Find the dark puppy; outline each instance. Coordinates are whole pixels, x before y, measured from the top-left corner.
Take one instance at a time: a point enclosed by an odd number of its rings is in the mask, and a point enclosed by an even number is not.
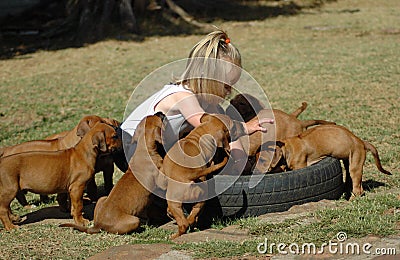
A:
[[[249,94],[238,94],[230,101],[230,105],[228,106],[226,110],[226,114],[232,118],[234,120],[247,122],[255,117],[258,113],[260,111],[265,108],[264,104],[262,104],[260,100]]]

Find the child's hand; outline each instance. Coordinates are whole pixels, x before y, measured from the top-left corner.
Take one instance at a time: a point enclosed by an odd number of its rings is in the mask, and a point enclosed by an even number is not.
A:
[[[265,118],[258,120],[258,118],[256,117],[246,123],[247,134],[251,134],[257,131],[267,132],[267,128],[262,126],[264,123],[274,124],[274,119],[269,118]]]

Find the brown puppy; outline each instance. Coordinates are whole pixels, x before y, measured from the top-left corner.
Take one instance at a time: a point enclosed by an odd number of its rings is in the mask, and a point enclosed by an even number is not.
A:
[[[117,157],[122,157],[123,161],[125,161],[125,156],[121,145],[121,149],[110,153],[105,153],[99,154],[96,160],[95,170],[95,174],[101,172],[103,173],[104,186],[105,192],[108,195],[113,187],[114,162],[121,171],[125,171],[128,167],[124,165],[118,164],[117,161],[122,161]],[[95,181],[95,175],[93,175],[91,179],[87,182],[86,189],[87,195],[91,201],[97,201],[98,196],[97,191],[97,185]],[[60,206],[60,210],[66,212],[70,211],[70,207],[68,194],[57,194],[57,200]],[[106,118],[100,117],[101,122],[107,124],[117,129],[117,132],[120,138],[122,138],[122,134],[118,131],[120,124],[117,120]],[[82,132],[82,128],[78,127],[77,132]]]
[[[103,172],[103,176],[105,192],[108,196],[113,186],[114,162],[122,172],[127,170],[127,166],[115,163],[120,159],[117,157],[122,157],[125,162],[124,154],[121,146],[121,149],[113,152],[114,153],[99,154],[96,162],[95,169],[95,173]],[[95,181],[95,175],[93,175],[91,179],[87,183],[86,188],[87,194],[91,201],[96,201],[98,197],[97,192],[97,185]],[[70,209],[68,194],[57,194],[57,200],[60,206],[61,211],[68,212]],[[108,118],[99,117],[101,123],[108,124],[118,130],[120,123],[116,120]],[[87,116],[80,121],[76,130],[82,134],[88,130],[83,128],[79,125],[83,122],[88,121]],[[83,124],[92,127],[92,123],[91,124],[89,120],[89,124]],[[75,129],[71,130],[75,132]],[[119,136],[122,138],[120,133]]]
[[[277,109],[266,109],[264,105],[256,98],[249,94],[238,94],[231,100],[230,105],[225,112],[233,119],[247,121],[256,116],[259,118],[274,118],[276,124],[268,126],[268,131],[266,132],[257,131],[249,136],[244,136],[240,138],[242,144],[244,149],[250,158],[255,158],[256,163],[254,167],[253,171],[257,173],[274,172],[278,172],[284,170],[284,165],[279,164],[273,165],[271,163],[275,148],[275,140],[280,140],[297,135],[307,129],[308,127],[320,124],[335,124],[335,123],[323,120],[300,120],[297,118],[307,107],[307,103],[303,101],[302,105],[293,112],[289,114]]]
[[[164,129],[164,125],[163,120],[165,116],[161,113],[157,113],[156,115],[147,117],[140,122],[132,139],[137,145],[135,152],[130,161],[130,167],[126,173],[120,179],[112,190],[108,197],[104,197],[100,198],[96,205],[94,213],[94,226],[89,228],[70,223],[59,225],[62,227],[72,227],[83,232],[91,234],[100,232],[102,230],[112,233],[123,234],[131,232],[138,228],[140,221],[138,216],[142,214],[150,203],[150,199],[151,191],[148,189],[153,189],[160,185],[165,189],[165,176],[159,171],[162,166],[162,157],[159,152],[162,141],[161,133]]]
[[[392,175],[382,167],[378,153],[375,147],[371,144],[359,138],[343,126],[331,125],[321,125],[308,130],[297,136],[286,139],[281,142],[280,147],[277,151],[275,161],[282,155],[286,159],[288,167],[293,170],[299,169],[310,165],[319,161],[328,156],[334,157],[343,160],[346,170],[346,182],[348,186],[352,181],[352,197],[361,195],[363,194],[362,181],[363,166],[366,158],[366,150],[371,151],[374,157],[378,170],[385,174]]]
[[[53,135],[48,137],[44,140],[37,140],[25,142],[14,146],[6,147],[2,149],[3,156],[31,151],[55,151],[64,150],[75,146],[90,129],[98,122],[106,123],[115,127],[119,127],[120,123],[114,119],[104,118],[94,115],[89,115],[83,117],[76,126],[72,130]],[[107,194],[111,191],[113,185],[112,180],[114,169],[114,155],[108,154],[104,154],[96,162],[95,173],[102,171],[104,179],[105,187]],[[88,183],[88,196],[93,200],[97,200],[97,186],[95,182],[94,176]],[[58,194],[57,199],[63,212],[68,210],[67,199],[67,194]],[[20,204],[26,207],[30,207],[22,191],[19,191],[16,197]],[[48,199],[46,195],[41,195],[41,201]]]
[[[84,219],[82,215],[82,210],[83,206],[82,197],[86,183],[93,175],[97,156],[101,152],[111,152],[120,148],[122,144],[114,128],[106,124],[98,123],[89,131],[75,147],[66,150],[58,151],[35,151],[15,154],[0,158],[0,218],[6,230],[8,230],[18,227],[11,223],[10,203],[17,193],[19,189],[41,194],[51,194],[65,192],[69,192],[71,199],[71,213],[75,222],[81,225],[87,224],[88,220]]]
[[[230,141],[244,134],[242,124],[236,121],[232,121],[227,115],[216,115],[204,114],[201,119],[201,124],[190,132],[185,138],[181,139],[168,151],[163,164],[163,170],[165,175],[169,178],[166,196],[168,204],[168,211],[176,220],[178,227],[178,232],[170,237],[173,239],[183,234],[187,231],[188,227],[196,223],[199,214],[204,205],[204,201],[202,201],[202,196],[206,196],[205,191],[202,187],[198,186],[192,189],[193,183],[204,181],[206,176],[218,170],[226,165],[228,159],[229,147]],[[181,203],[189,200],[196,202],[188,218],[184,216]],[[227,151],[222,162],[214,164],[213,159],[218,146]]]
[[[69,131],[65,131],[61,133],[52,135],[44,140],[38,140],[30,141],[19,144],[13,146],[5,147],[0,149],[0,156],[5,156],[13,154],[26,152],[31,151],[55,151],[67,149],[72,147],[76,145],[81,139],[97,122],[101,122],[103,118],[93,115],[89,115],[82,118],[79,123],[75,126],[73,130]],[[31,207],[26,200],[24,193],[20,191],[15,195],[20,204],[27,208]],[[62,201],[66,199],[66,195],[58,196],[59,203],[62,205],[61,208],[67,207],[65,206],[65,202]],[[41,195],[41,201],[44,201],[48,199],[46,195]]]
[[[103,172],[104,188],[107,195],[108,195],[113,187],[114,162],[115,164],[117,154],[120,154],[120,156],[124,156],[123,149],[122,146],[120,150],[110,154],[100,154],[96,161],[95,169],[95,173]],[[95,175],[87,182],[87,193],[89,198],[93,201],[97,201],[97,186],[95,180]],[[116,129],[120,128],[120,123],[116,120],[108,118],[101,118],[102,122],[110,125]],[[125,166],[121,170],[126,172]],[[118,133],[120,138],[122,138],[122,134]],[[120,169],[120,165],[116,165],[119,167]]]
[[[255,171],[260,173],[270,172],[274,170],[279,170],[279,168],[273,169],[278,165],[270,165],[274,149],[274,141],[277,140],[277,141],[285,139],[289,137],[295,136],[306,130],[308,127],[316,125],[335,125],[335,123],[323,120],[300,120],[296,117],[307,108],[307,103],[303,102],[301,107],[297,109],[291,115],[277,109],[262,109],[257,115],[258,118],[269,117],[274,117],[275,121],[275,129],[271,129],[271,131],[263,132],[257,132],[249,136],[249,147],[248,145],[249,156],[256,155],[257,165],[256,163]],[[272,143],[272,149],[270,148]]]
[[[58,150],[66,149],[75,146],[78,141],[98,122],[106,123],[115,128],[118,128],[121,123],[114,119],[101,117],[93,115],[83,117],[75,128],[69,131],[67,131],[47,137],[46,140],[50,140],[56,138],[60,143],[63,148]],[[106,192],[108,195],[114,185],[112,179],[114,171],[115,153],[111,154],[100,154],[98,159],[96,160],[95,173],[103,172],[104,183]],[[91,200],[97,200],[97,186],[93,175],[93,178],[87,182],[87,191],[88,195]],[[80,138],[76,138],[77,135]]]
[[[256,116],[259,118],[274,118],[275,122],[275,125],[269,125],[267,132],[258,131],[248,136],[244,136],[240,138],[242,144],[244,149],[250,158],[255,157],[256,164],[254,167],[253,171],[257,173],[274,172],[279,172],[284,170],[285,166],[276,162],[274,166],[271,163],[275,148],[275,140],[282,140],[289,137],[298,135],[309,127],[320,124],[334,124],[336,123],[323,120],[300,120],[297,118],[307,107],[307,103],[303,101],[302,105],[293,112],[289,114],[277,109],[266,109],[264,105],[256,98],[249,94],[238,94],[230,101],[230,105],[226,111],[227,115],[236,120],[241,120],[246,122]]]

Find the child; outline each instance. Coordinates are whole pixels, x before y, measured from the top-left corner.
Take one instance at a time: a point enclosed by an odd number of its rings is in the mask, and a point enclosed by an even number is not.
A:
[[[194,127],[200,125],[200,118],[205,112],[214,113],[218,111],[218,105],[231,91],[231,86],[239,80],[241,71],[241,56],[238,50],[230,41],[229,36],[223,31],[218,29],[209,34],[192,48],[184,73],[175,83],[166,85],[159,91],[153,95],[136,108],[126,119],[121,126],[122,130],[129,134],[128,139],[123,139],[129,140],[133,135],[137,125],[146,116],[151,115],[157,112],[162,112],[167,116],[168,122],[166,133],[164,136],[166,151],[177,141],[181,133],[189,131]],[[235,168],[242,169],[247,161],[247,157],[243,150],[241,143],[238,140],[231,143],[231,155],[236,164]],[[267,131],[260,125],[263,123],[273,123],[272,119],[265,119],[259,122],[253,120],[243,124],[244,134],[250,134],[259,131]],[[128,162],[136,147],[124,147]]]

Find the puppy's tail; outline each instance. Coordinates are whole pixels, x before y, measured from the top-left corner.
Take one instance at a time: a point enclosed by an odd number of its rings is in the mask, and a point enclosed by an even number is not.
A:
[[[302,102],[302,105],[293,112],[290,114],[296,117],[297,118],[307,107],[307,102]]]
[[[209,167],[205,169],[200,173],[199,173],[198,177],[201,178],[201,177],[205,177],[213,172],[214,172],[225,166],[228,160],[228,159],[227,155],[223,160],[223,161],[217,164],[213,164]]]
[[[336,123],[328,121],[322,120],[303,120],[302,119],[301,124],[304,129],[306,129],[311,126],[318,125],[336,125]]]
[[[373,155],[375,160],[375,163],[379,171],[380,171],[385,174],[390,175],[392,175],[392,173],[384,169],[383,168],[381,164],[381,163],[377,149],[373,145],[366,141],[363,141],[364,143],[365,148],[370,151]]]
[[[70,227],[81,232],[88,233],[86,234],[91,234],[100,233],[101,230],[99,228],[93,227],[86,227],[72,223],[63,223],[65,224],[60,224],[59,227]]]

